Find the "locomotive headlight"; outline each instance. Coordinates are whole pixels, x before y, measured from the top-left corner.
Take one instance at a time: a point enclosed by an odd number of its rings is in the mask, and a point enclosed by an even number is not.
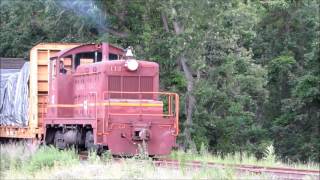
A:
[[[127,60],[125,66],[129,69],[127,70],[133,71],[137,70],[139,65],[137,61],[134,59],[131,59]]]
[[[130,71],[136,71],[138,68],[139,64],[136,59],[135,59],[133,54],[132,51],[132,47],[129,46],[126,51],[126,56],[125,54],[126,58],[125,67],[128,67],[126,68]]]

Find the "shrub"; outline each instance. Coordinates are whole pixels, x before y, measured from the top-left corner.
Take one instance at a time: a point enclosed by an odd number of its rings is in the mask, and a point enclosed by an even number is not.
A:
[[[98,155],[96,150],[90,150],[88,153],[88,160],[89,162],[94,164],[101,163],[101,160],[99,156]]]
[[[108,162],[112,160],[112,155],[110,150],[107,150],[103,152],[101,156],[101,157],[104,162]]]
[[[26,169],[31,172],[34,172],[45,167],[49,167],[50,168],[54,166],[55,165],[61,165],[65,166],[77,163],[79,163],[79,159],[74,149],[61,151],[53,147],[44,146],[44,147],[39,148],[38,150],[31,158],[27,163],[26,161]]]
[[[0,172],[4,172],[5,170],[12,169],[18,169],[22,166],[23,162],[27,161],[35,152],[39,146],[29,143],[22,141],[24,142],[22,142],[3,144],[0,145]]]

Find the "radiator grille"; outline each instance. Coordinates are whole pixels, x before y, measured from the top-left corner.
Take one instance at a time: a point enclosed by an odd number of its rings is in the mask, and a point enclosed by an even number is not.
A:
[[[141,77],[140,85],[140,89],[145,92],[152,92],[153,90],[153,77]],[[145,99],[150,99],[152,98],[152,94],[144,94],[141,96]]]
[[[119,76],[109,76],[108,79],[108,90],[111,91],[121,91],[121,77]],[[111,95],[110,93],[110,98],[121,98],[121,94],[120,93],[118,94],[112,93]]]
[[[133,76],[123,76],[123,80],[122,87],[123,87],[122,91],[125,92],[138,92],[139,90],[139,77]],[[128,94],[124,93],[123,96],[123,98],[130,99],[135,99],[139,98],[139,95],[137,94]]]
[[[108,79],[108,90],[111,91],[119,91],[123,93],[114,93],[110,94],[110,98],[115,98],[134,99],[138,99],[140,95],[136,94],[129,94],[124,92],[152,92],[153,90],[153,77],[151,76],[144,76],[140,77],[140,83],[139,81],[139,77],[137,76],[109,76]],[[152,98],[152,94],[142,94],[142,98],[145,99],[150,99]],[[140,84],[140,89],[139,87]]]

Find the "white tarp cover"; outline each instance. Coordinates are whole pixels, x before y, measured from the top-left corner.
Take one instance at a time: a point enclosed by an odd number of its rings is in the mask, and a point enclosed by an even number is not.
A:
[[[6,125],[23,127],[28,125],[28,94],[29,66],[29,62],[26,62],[21,69],[0,69],[0,82],[1,80],[0,87],[0,125]]]

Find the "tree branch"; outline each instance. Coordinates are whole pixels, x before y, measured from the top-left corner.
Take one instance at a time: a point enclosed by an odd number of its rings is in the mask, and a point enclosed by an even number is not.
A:
[[[162,11],[161,16],[162,20],[164,29],[166,32],[169,32],[169,29],[167,17],[165,13],[163,12]]]
[[[120,32],[115,30],[111,28],[108,28],[104,26],[103,28],[102,26],[103,31],[107,32],[115,36],[123,38],[127,38],[129,35],[129,33],[127,32]]]
[[[181,34],[184,30],[183,26],[181,26],[179,22],[176,20],[172,22],[174,23],[173,24],[176,35],[177,35]]]

